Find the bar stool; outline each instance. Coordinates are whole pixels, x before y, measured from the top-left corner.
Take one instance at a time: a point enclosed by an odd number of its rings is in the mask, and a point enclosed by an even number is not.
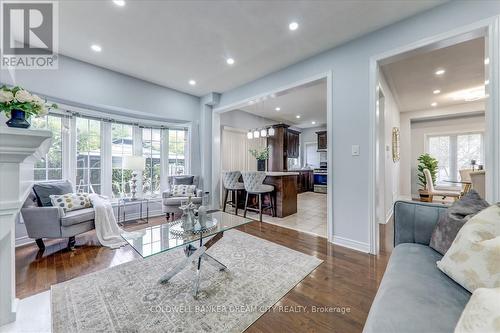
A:
[[[229,204],[233,207],[235,207],[235,214],[238,215],[238,191],[245,189],[244,184],[238,181],[241,176],[241,172],[237,171],[231,171],[229,172],[223,172],[222,176],[223,184],[225,189],[225,193],[223,207],[223,211],[226,212],[226,205]],[[232,198],[228,203],[227,199],[228,199],[229,192],[231,192],[231,199],[234,195],[234,201]]]
[[[245,208],[244,213],[244,217],[246,217],[247,210],[259,212],[259,219],[262,223],[262,215],[263,209],[271,209],[272,215],[274,218],[276,215],[273,193],[274,191],[274,186],[262,184],[266,176],[265,172],[242,172],[243,179],[246,192]],[[251,194],[257,196],[258,200],[258,209],[250,208],[248,207],[249,195]],[[270,198],[270,205],[263,207],[262,204],[262,194],[269,194]]]

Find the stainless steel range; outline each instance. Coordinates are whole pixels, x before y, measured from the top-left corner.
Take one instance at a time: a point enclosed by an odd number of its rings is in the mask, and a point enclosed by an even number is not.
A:
[[[328,174],[326,162],[322,162],[319,168],[313,170],[314,182],[314,192],[321,193],[327,193],[327,176]]]

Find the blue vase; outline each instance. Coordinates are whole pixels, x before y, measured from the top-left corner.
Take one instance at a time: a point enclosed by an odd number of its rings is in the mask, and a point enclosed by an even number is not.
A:
[[[12,110],[11,111],[11,118],[6,122],[7,126],[11,127],[20,128],[26,128],[30,127],[30,123],[26,120],[26,116],[24,111],[16,109]]]

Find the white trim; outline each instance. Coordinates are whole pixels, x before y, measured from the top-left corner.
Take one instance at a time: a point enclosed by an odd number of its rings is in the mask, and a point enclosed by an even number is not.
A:
[[[77,113],[82,116],[93,117],[111,121],[124,122],[130,124],[138,124],[146,127],[151,126],[175,128],[176,129],[186,128],[192,121],[187,121],[171,122],[158,120],[162,116],[152,117],[151,113],[134,111],[134,114],[124,115],[113,113],[113,110],[108,110],[104,111],[97,107],[88,106],[80,107],[64,103],[54,102],[49,99],[47,103],[55,103],[58,105],[58,109],[53,109],[49,112],[64,115],[68,115],[68,113]]]
[[[370,253],[370,244],[342,237],[337,236],[333,236],[333,244],[341,246],[366,253]]]
[[[495,16],[480,21],[428,37],[371,57],[369,67],[369,119],[371,144],[369,146],[369,215],[370,227],[369,234],[371,254],[377,254],[379,245],[378,224],[376,220],[376,167],[377,138],[378,132],[376,126],[376,89],[378,82],[378,63],[383,60],[404,53],[459,36],[464,34],[481,30],[485,30],[487,35],[488,55],[490,61],[488,75],[490,81],[489,86],[489,95],[486,110],[487,137],[485,141],[488,151],[485,155],[486,168],[491,171],[486,174],[486,200],[491,201],[500,201],[500,122],[499,105],[500,101],[499,54],[499,24],[500,16]]]
[[[383,224],[387,224],[392,217],[393,215],[394,210],[393,212],[393,210],[394,202],[393,205],[392,205],[390,210],[388,211],[385,219],[385,223]]]
[[[331,144],[333,141],[333,106],[332,102],[333,90],[333,72],[330,70],[292,83],[291,83],[278,88],[249,97],[234,103],[229,104],[222,107],[214,108],[212,114],[212,195],[212,202],[214,206],[220,207],[220,194],[221,150],[221,137],[220,114],[229,111],[240,108],[252,100],[261,98],[313,82],[322,79],[326,79],[327,83],[327,140],[329,144],[327,150],[328,170],[329,178],[328,176],[327,205],[327,233],[329,243],[334,239],[333,190],[333,145]]]

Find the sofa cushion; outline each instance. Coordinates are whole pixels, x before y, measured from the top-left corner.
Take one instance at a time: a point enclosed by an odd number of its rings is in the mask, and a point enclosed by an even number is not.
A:
[[[53,181],[47,182],[37,183],[33,185],[33,190],[37,198],[38,206],[43,207],[52,206],[50,195],[60,195],[74,192],[72,186],[70,182],[66,180],[62,181]]]
[[[481,332],[500,333],[500,288],[478,288],[473,293],[463,312],[455,329],[454,333],[474,333]]]
[[[81,209],[67,212],[62,218],[61,216],[61,225],[65,226],[69,226],[88,221],[93,220],[95,217],[95,213],[93,208],[84,208],[86,209]]]
[[[480,287],[493,288],[500,287],[500,204],[488,207],[470,219],[462,228],[453,242],[451,246],[442,259],[438,261],[437,266],[450,277],[471,292]]]
[[[51,201],[53,206],[55,206],[63,208],[65,212],[82,209],[84,208],[88,208],[92,207],[91,201],[88,193],[67,193],[69,194],[57,195],[50,195]]]
[[[478,193],[474,190],[471,190],[464,195],[460,200],[456,201],[448,208],[447,212],[441,212],[439,220],[433,231],[430,242],[430,247],[443,255],[447,252],[461,228],[469,219],[482,210],[489,206],[488,202],[482,199]]]
[[[195,196],[196,194],[196,189],[195,185],[172,185],[171,190],[171,195],[174,197],[184,197]]]
[[[173,185],[192,185],[193,183],[194,176],[174,176],[173,179]]]
[[[453,332],[457,322],[464,308],[470,297],[470,293],[449,278],[436,267],[436,261],[442,257],[439,253],[425,245],[410,243],[397,245],[393,251],[380,286],[369,313],[363,332],[367,333],[431,332]]]

